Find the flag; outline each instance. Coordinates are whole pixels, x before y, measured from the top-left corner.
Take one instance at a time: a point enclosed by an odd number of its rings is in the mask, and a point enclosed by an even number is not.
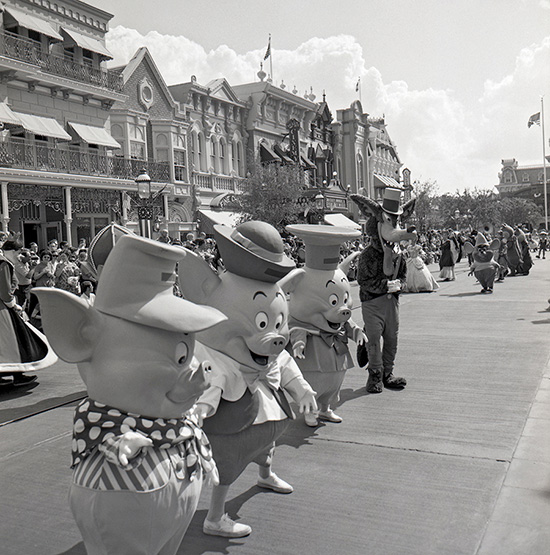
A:
[[[270,34],[266,51],[264,56],[264,60],[265,60],[271,56],[271,36]]]
[[[359,77],[355,88],[355,92],[359,92],[360,86],[360,79]]]
[[[533,124],[540,125],[540,112],[539,112],[530,116],[530,117],[528,121],[528,127],[529,129]]]

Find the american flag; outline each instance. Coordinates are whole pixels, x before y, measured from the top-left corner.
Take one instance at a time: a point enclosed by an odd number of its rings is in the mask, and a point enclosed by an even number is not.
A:
[[[540,125],[540,119],[541,113],[539,112],[530,116],[529,120],[528,121],[528,128],[529,128],[533,125]]]
[[[264,60],[265,60],[271,56],[271,36],[270,34],[266,51],[264,56]]]

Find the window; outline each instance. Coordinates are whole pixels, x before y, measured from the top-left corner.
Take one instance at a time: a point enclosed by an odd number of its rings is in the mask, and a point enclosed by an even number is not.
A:
[[[131,158],[142,160],[146,159],[145,158],[145,144],[134,141],[131,141],[130,146],[130,154]]]
[[[363,160],[361,156],[359,156],[361,155],[357,156],[357,190],[364,188],[364,175]]]
[[[174,150],[174,166],[175,180],[180,181],[186,181],[186,174],[185,151],[179,150]]]
[[[93,54],[90,50],[83,49],[82,53],[83,59],[83,63],[88,66],[91,67],[93,64]]]
[[[512,183],[513,181],[513,177],[512,172],[508,170],[504,172],[504,182],[507,183]]]
[[[211,152],[210,153],[210,165],[212,170],[216,173],[218,173],[218,166],[217,143],[212,136],[210,143]]]
[[[220,169],[220,173],[224,174],[228,173],[226,165],[227,162],[226,157],[226,146],[224,141],[220,139],[219,148],[219,155]]]
[[[244,176],[243,156],[242,143],[239,141],[236,146],[237,146],[237,158],[236,156],[237,164],[237,174],[240,176]]]
[[[205,146],[205,140],[203,135],[200,132],[198,135],[198,153],[200,172],[206,172],[207,170]]]
[[[525,182],[529,182],[529,174],[526,172],[525,171],[522,175],[522,181]]]

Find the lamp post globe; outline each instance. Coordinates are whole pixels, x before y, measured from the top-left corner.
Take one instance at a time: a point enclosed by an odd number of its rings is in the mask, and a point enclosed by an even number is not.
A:
[[[139,229],[141,237],[152,238],[152,228],[151,224],[153,217],[153,210],[149,203],[151,196],[151,179],[144,168],[135,179],[138,195],[141,200],[141,204],[138,208]]]

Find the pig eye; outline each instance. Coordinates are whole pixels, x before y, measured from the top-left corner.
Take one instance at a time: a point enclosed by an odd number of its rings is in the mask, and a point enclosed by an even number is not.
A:
[[[336,306],[338,304],[339,300],[338,296],[336,294],[332,294],[329,298],[329,302],[332,306]]]
[[[269,319],[266,313],[264,312],[260,312],[256,315],[255,320],[255,322],[258,329],[262,330],[266,329],[269,321]]]
[[[182,342],[180,342],[176,347],[176,353],[175,358],[178,364],[182,365],[186,363],[188,358],[189,348],[187,344]]]
[[[343,300],[344,304],[347,304],[349,300],[349,294],[347,292],[344,294],[344,298]]]
[[[283,323],[283,318],[284,320],[283,314],[280,314],[277,318],[275,322],[275,329],[279,330]]]

